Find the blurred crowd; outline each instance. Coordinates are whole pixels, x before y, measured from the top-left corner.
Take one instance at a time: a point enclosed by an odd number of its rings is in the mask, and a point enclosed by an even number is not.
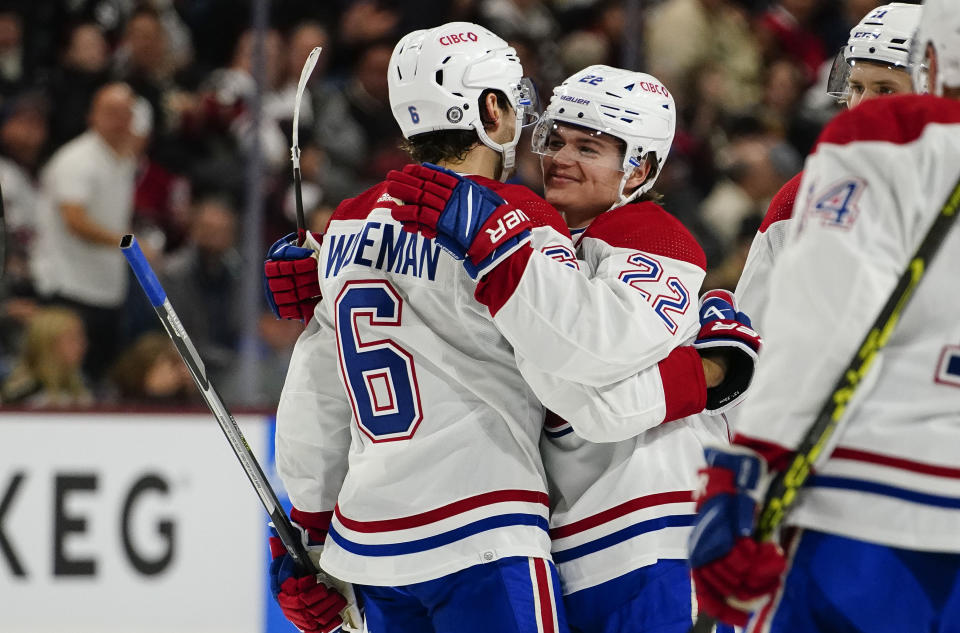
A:
[[[135,232],[224,399],[271,406],[279,395],[289,354],[302,324],[273,319],[264,302],[262,315],[241,315],[239,296],[242,276],[261,267],[242,260],[239,229],[247,202],[247,163],[256,158],[263,178],[263,247],[294,229],[295,210],[289,156],[294,99],[301,67],[315,45],[324,49],[302,105],[299,128],[304,202],[311,230],[321,231],[339,200],[356,194],[407,162],[388,103],[386,72],[394,43],[406,32],[455,20],[479,22],[511,42],[544,101],[563,78],[592,63],[626,66],[656,75],[673,92],[680,113],[674,146],[657,186],[666,208],[695,233],[708,255],[707,287],[733,287],[770,198],[798,172],[821,127],[838,109],[824,91],[829,67],[851,28],[878,0],[450,0],[270,0],[268,27],[257,56],[249,0],[0,0],[0,171],[6,222],[3,281],[0,285],[0,402],[6,405],[78,407],[109,404],[159,406],[197,404],[196,390],[116,248],[123,233]],[[257,319],[259,394],[242,393],[236,371],[243,319]],[[538,159],[522,140],[516,181],[542,191]]]

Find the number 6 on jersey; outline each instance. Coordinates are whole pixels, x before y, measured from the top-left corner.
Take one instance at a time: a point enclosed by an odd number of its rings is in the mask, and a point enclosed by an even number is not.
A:
[[[341,372],[360,430],[374,442],[394,441],[410,439],[423,418],[413,356],[389,338],[363,342],[360,333],[361,322],[368,327],[400,327],[403,301],[389,282],[383,280],[347,281],[335,302],[337,340]]]

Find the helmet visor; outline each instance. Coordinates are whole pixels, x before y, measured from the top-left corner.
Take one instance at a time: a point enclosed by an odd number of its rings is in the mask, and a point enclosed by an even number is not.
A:
[[[526,127],[534,124],[538,121],[541,110],[539,98],[537,91],[532,81],[526,77],[522,77],[515,90],[515,101],[517,104],[517,111],[522,127]]]
[[[911,42],[911,47],[909,57],[909,63],[913,88],[916,93],[921,94],[927,94],[929,90],[928,80],[929,76],[929,65],[926,58],[926,44],[920,43],[927,41],[915,35]]]
[[[845,59],[842,47],[835,57],[831,69],[827,85],[827,94],[832,97],[842,102],[847,101],[849,94],[849,79],[851,67],[850,63]]]
[[[558,160],[567,160],[623,172],[624,170],[623,160],[625,144],[621,139],[606,132],[569,123],[545,115],[534,129],[532,137],[532,152]]]

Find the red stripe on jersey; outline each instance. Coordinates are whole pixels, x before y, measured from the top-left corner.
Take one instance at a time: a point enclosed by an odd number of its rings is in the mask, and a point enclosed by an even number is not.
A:
[[[547,428],[556,428],[568,424],[568,422],[554,412],[548,410],[546,414],[544,425]]]
[[[744,446],[759,454],[767,461],[769,469],[773,471],[778,471],[785,470],[789,465],[792,460],[793,455],[793,451],[775,443],[744,435],[740,433],[736,433],[733,439],[733,443]]]
[[[483,506],[509,502],[537,503],[549,508],[549,498],[545,492],[526,490],[500,490],[469,497],[423,513],[392,519],[369,521],[358,521],[344,516],[337,505],[333,511],[341,525],[355,532],[368,533],[392,531],[418,527],[439,521]]]
[[[949,478],[960,479],[960,468],[951,467],[919,462],[902,458],[845,447],[838,447],[830,454],[830,459],[842,459],[877,464],[923,474]]]
[[[550,530],[551,539],[561,539],[588,530],[638,510],[659,505],[693,502],[693,491],[688,490],[657,493],[633,499],[591,516],[572,523],[554,528]]]
[[[706,270],[706,258],[703,250],[692,235],[681,222],[653,202],[642,202],[625,205],[603,213],[593,220],[581,238],[581,241],[588,238],[598,239],[614,247],[633,249],[691,263],[702,269]]]
[[[535,578],[536,598],[539,604],[540,615],[542,630],[545,633],[555,633],[556,627],[554,623],[553,606],[550,589],[550,575],[547,573],[546,562],[542,559],[537,558],[533,562],[535,573]]]
[[[898,144],[910,143],[920,137],[928,124],[935,123],[955,124],[960,123],[960,101],[927,95],[908,94],[869,100],[836,116],[823,130],[817,142],[817,146],[822,143],[845,145],[853,142],[882,141]]]
[[[478,283],[474,295],[477,301],[487,306],[492,317],[496,314],[510,298],[520,282],[528,262],[533,252],[532,247],[527,243],[522,246],[514,253],[509,256],[506,261],[499,264]]]
[[[345,220],[366,219],[372,210],[378,208],[394,208],[398,205],[391,199],[379,200],[386,195],[386,183],[381,181],[356,197],[343,200],[337,207],[330,219],[331,222],[335,220]]]
[[[693,347],[680,347],[675,349],[663,360],[658,365],[663,386],[666,409],[666,413],[663,422],[669,422],[702,412],[705,407],[707,396],[705,379],[701,357]]]
[[[759,229],[759,233],[764,233],[773,223],[792,218],[795,203],[803,173],[802,171],[785,183],[782,187],[772,199]]]

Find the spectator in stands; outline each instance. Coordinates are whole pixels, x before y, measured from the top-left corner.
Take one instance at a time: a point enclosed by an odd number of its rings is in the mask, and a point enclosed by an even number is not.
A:
[[[747,217],[763,214],[774,194],[801,169],[801,157],[787,144],[775,137],[767,135],[752,135],[735,139],[721,157],[721,166],[726,176],[718,182],[701,206],[702,218],[720,241],[726,253],[733,249],[741,223]]]
[[[161,280],[173,305],[177,307],[179,316],[204,361],[213,382],[217,384],[234,365],[238,347],[242,315],[238,308],[240,281],[243,272],[239,255],[236,249],[237,217],[233,208],[226,200],[211,197],[199,201],[195,206],[189,234],[183,247],[169,255],[161,271]]]
[[[37,209],[40,204],[40,191],[37,177],[42,149],[45,145],[48,133],[46,115],[49,109],[49,102],[39,93],[30,93],[13,97],[0,107],[0,177],[5,215],[7,241],[5,255],[4,282],[9,293],[21,297],[30,297],[34,295],[32,264],[32,256],[37,230]]]
[[[60,64],[53,72],[48,88],[49,97],[57,107],[53,109],[50,121],[50,144],[55,148],[83,133],[87,126],[87,115],[93,95],[108,81],[109,55],[109,46],[100,28],[95,23],[81,23],[70,30]]]
[[[197,402],[198,395],[190,373],[168,336],[160,332],[146,332],[135,343],[120,356],[110,372],[111,382],[117,390],[117,398],[121,404],[157,405],[170,405],[181,406]]]
[[[329,98],[316,120],[315,137],[329,157],[330,174],[327,180],[331,187],[331,199],[338,200],[357,194],[378,181],[383,173],[392,168],[399,168],[410,160],[398,148],[401,139],[390,109],[387,88],[387,70],[394,43],[382,41],[369,44],[357,58],[352,75],[341,89],[330,88]]]
[[[26,67],[25,51],[23,45],[23,27],[21,19],[17,12],[9,8],[2,8],[0,12],[0,95],[8,97],[21,90],[27,81],[32,80]]]
[[[3,383],[0,398],[5,404],[24,405],[39,407],[67,407],[88,406],[93,403],[91,393],[87,387],[81,367],[87,350],[87,342],[82,319],[74,312],[64,308],[51,307],[41,309],[30,322],[19,358],[11,374]]]
[[[254,146],[253,119],[251,109],[257,88],[253,64],[254,31],[247,30],[238,38],[230,65],[216,70],[200,86],[197,107],[188,126],[197,137],[201,155],[192,167],[192,178],[202,190],[227,190],[236,198],[244,192],[245,162]],[[270,178],[289,166],[289,140],[276,119],[265,115],[260,121],[259,144],[259,157]],[[282,54],[283,41],[278,31],[271,29],[264,36],[264,104],[272,99],[271,94],[278,90],[283,79],[284,58]]]
[[[755,29],[766,59],[771,60],[785,56],[797,62],[803,70],[808,84],[815,80],[821,64],[828,58],[822,38],[811,28],[822,0],[779,0],[759,18]]]
[[[113,83],[102,87],[95,95],[90,109],[88,130],[56,152],[43,172],[42,189],[49,203],[39,209],[46,212],[39,220],[35,275],[38,292],[52,301],[67,305],[78,311],[86,325],[91,347],[85,368],[91,380],[99,381],[120,350],[122,340],[123,306],[128,290],[128,267],[118,247],[121,238],[131,227],[136,157],[134,153],[139,141],[132,128],[135,95],[127,84]],[[149,258],[155,255],[150,249],[144,249]]]
[[[713,65],[721,74],[722,102],[726,110],[737,110],[756,103],[760,94],[761,58],[759,48],[745,11],[730,0],[668,0],[650,11],[645,22],[646,58],[649,72],[660,78],[673,93],[678,104],[685,103],[689,94],[688,82],[704,65]]]

